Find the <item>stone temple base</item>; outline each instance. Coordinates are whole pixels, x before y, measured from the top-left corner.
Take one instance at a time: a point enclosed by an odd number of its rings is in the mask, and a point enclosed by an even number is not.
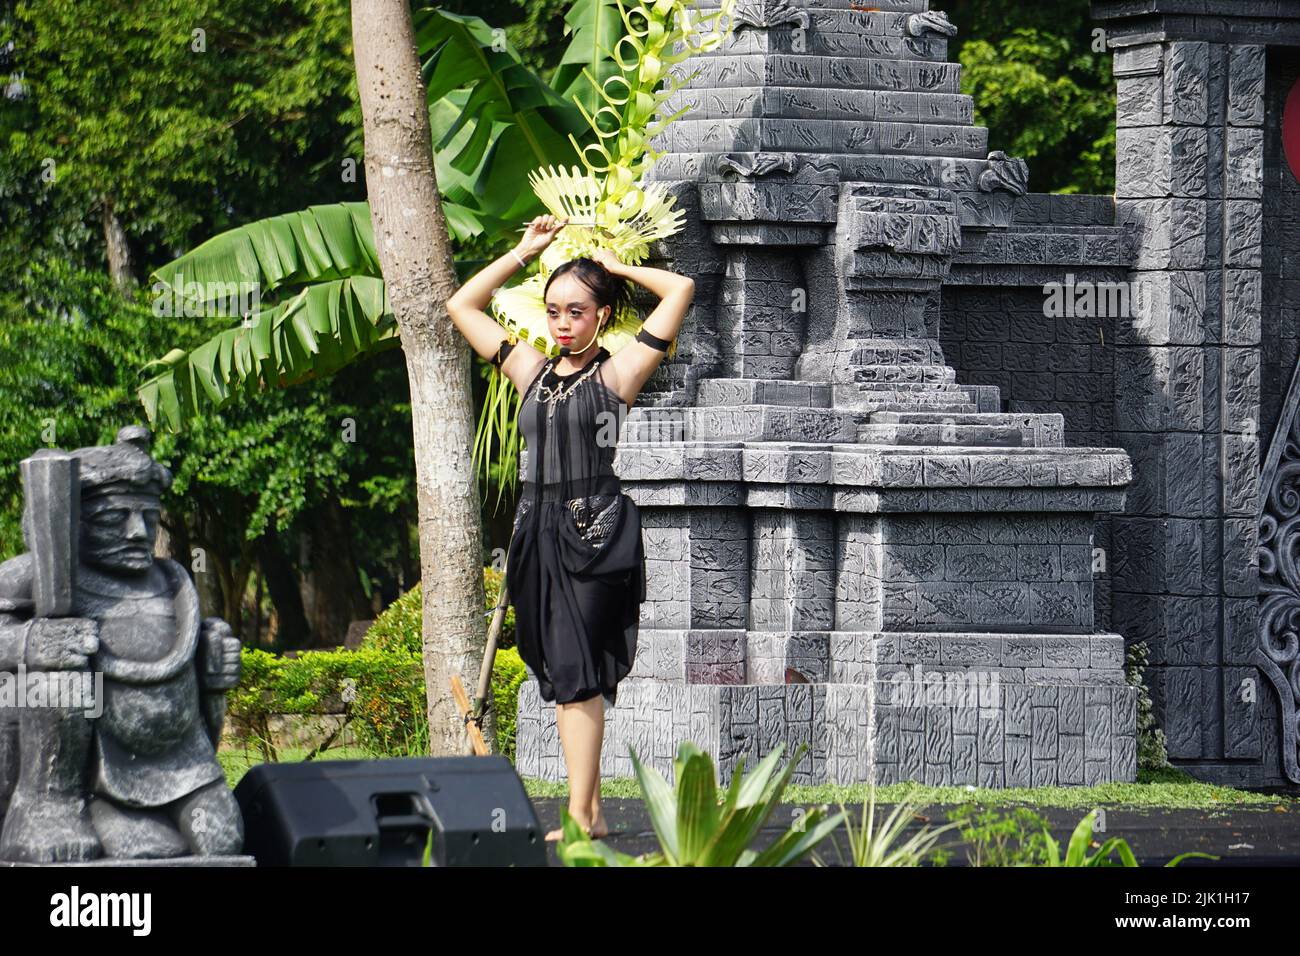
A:
[[[27,863],[0,861],[0,868],[56,867],[97,868],[132,868],[175,867],[189,868],[198,867],[254,867],[258,864],[253,856],[189,856],[164,859],[115,859],[107,858],[84,862],[50,863]]]
[[[671,645],[675,638],[688,647],[695,632],[650,631],[633,673],[620,684],[617,707],[606,709],[601,774],[607,777],[634,776],[629,749],[672,781],[672,762],[681,741],[690,739],[712,756],[724,786],[741,760],[749,768],[780,743],[787,759],[800,742],[810,747],[792,775],[792,781],[807,784],[917,781],[924,784],[1017,787],[1095,784],[1136,780],[1136,689],[1123,681],[1123,640],[1117,635],[970,634],[827,632],[797,635],[799,645],[856,650],[854,661],[834,660],[827,680],[810,683],[688,683],[668,675],[644,676],[674,666]],[[541,700],[535,679],[520,686],[517,768],[521,775],[558,781],[567,777],[552,705]]]

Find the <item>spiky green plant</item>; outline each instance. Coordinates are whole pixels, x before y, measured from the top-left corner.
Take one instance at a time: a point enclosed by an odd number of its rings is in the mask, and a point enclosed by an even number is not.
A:
[[[783,746],[779,745],[746,774],[742,760],[720,800],[712,759],[691,741],[682,741],[674,762],[675,790],[654,767],[645,767],[631,749],[632,762],[661,850],[636,857],[618,851],[598,840],[594,840],[563,810],[563,838],[556,851],[566,866],[787,866],[799,861],[842,823],[843,813],[827,818],[827,806],[813,808],[761,852],[749,847],[777,806],[795,767],[808,748],[800,744],[788,766],[777,772]]]
[[[959,826],[956,822],[937,827],[926,826],[905,840],[901,840],[903,830],[925,805],[925,800],[910,795],[898,803],[883,823],[876,825],[876,790],[873,785],[869,790],[869,801],[863,804],[862,824],[856,831],[842,802],[840,806],[844,818],[852,865],[858,867],[918,867],[935,848],[940,838],[947,832]]]

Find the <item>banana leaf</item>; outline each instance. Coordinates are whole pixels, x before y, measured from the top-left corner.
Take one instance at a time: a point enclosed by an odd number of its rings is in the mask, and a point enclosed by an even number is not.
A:
[[[396,324],[382,279],[355,276],[308,286],[286,301],[250,316],[234,328],[227,328],[190,351],[175,349],[143,369],[138,395],[151,422],[179,431],[189,418],[223,406],[239,395],[263,387],[283,387],[333,373],[361,357],[399,344]]]

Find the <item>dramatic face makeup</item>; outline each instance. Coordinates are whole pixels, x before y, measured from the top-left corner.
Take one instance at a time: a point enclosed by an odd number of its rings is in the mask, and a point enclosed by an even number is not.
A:
[[[546,297],[548,329],[553,340],[577,349],[586,347],[591,341],[602,319],[607,320],[610,312],[607,306],[598,308],[590,290],[578,278],[565,274],[552,282]],[[569,336],[565,342],[561,336]]]

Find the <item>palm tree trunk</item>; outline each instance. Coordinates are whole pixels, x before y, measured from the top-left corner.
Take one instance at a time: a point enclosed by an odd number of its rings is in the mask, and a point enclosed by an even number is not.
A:
[[[426,90],[421,76],[408,0],[354,0],[352,7],[353,42],[364,134],[367,190],[380,265],[400,332],[410,385],[423,595],[423,649],[431,755],[455,755],[470,752],[467,735],[450,693],[449,679],[457,674],[468,689],[474,686],[486,640],[479,500],[471,460],[473,429],[469,349],[450,321],[444,304],[458,286],[434,169]]]

